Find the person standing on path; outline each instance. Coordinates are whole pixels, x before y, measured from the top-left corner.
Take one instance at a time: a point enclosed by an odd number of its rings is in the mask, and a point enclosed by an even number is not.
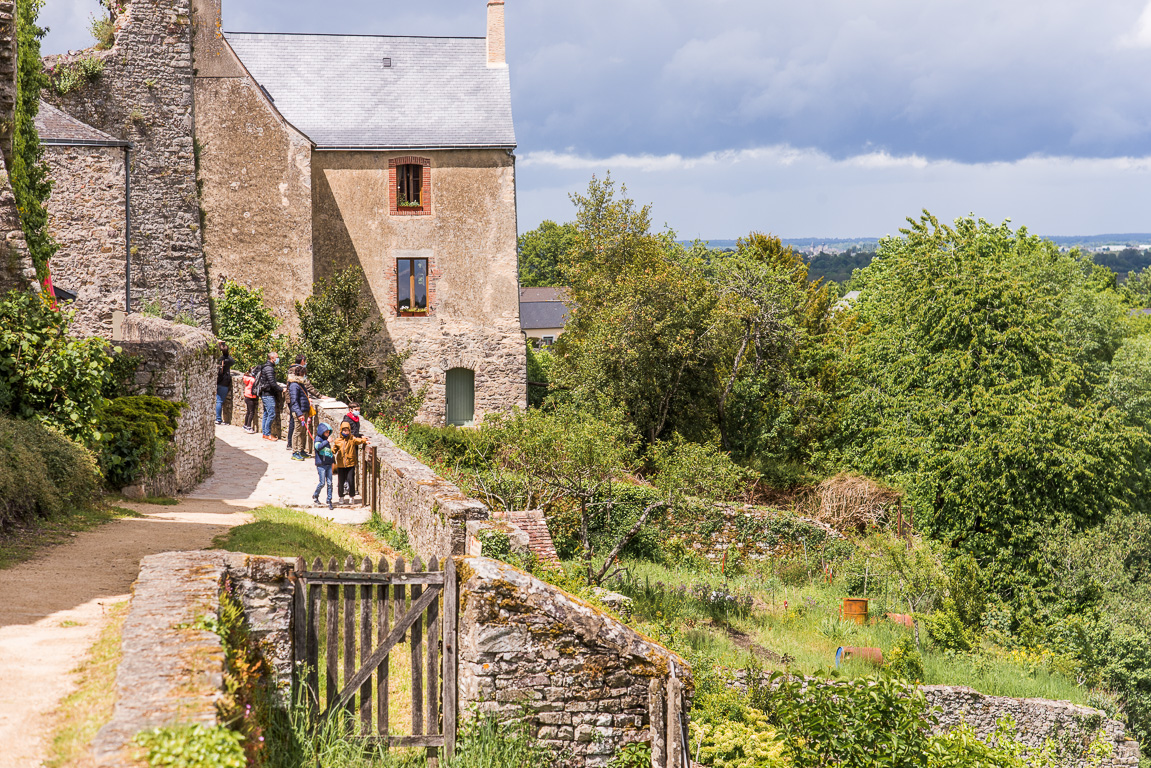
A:
[[[367,439],[362,437],[354,437],[349,424],[345,422],[340,424],[340,433],[333,443],[337,481],[337,490],[340,502],[344,501],[346,486],[349,500],[354,499],[356,491],[355,484],[356,455],[357,446],[366,444]]]
[[[293,451],[292,456],[293,460],[303,461],[307,456],[307,443],[310,434],[309,421],[312,412],[312,408],[309,396],[305,386],[304,368],[300,363],[290,369],[287,388],[289,408],[291,413],[288,437],[289,448]]]
[[[323,398],[307,378],[307,361],[305,356],[299,355],[295,358],[295,362],[289,369],[289,397],[291,393],[291,385],[293,377],[301,384],[310,401],[313,399],[318,401]],[[307,442],[310,437],[310,429],[307,429],[308,437],[299,437],[300,444],[298,449],[294,440],[297,418],[289,419],[286,449],[293,451],[293,459],[298,452],[306,458],[308,456],[307,449]],[[313,414],[310,410],[307,415],[311,418]]]
[[[354,402],[348,402],[349,412],[343,418],[341,425],[341,431],[344,424],[350,425],[352,437],[360,438],[361,423],[360,425],[360,408],[358,404]]]
[[[225,399],[229,396],[231,389],[231,366],[236,362],[230,356],[227,344],[221,340],[219,344],[221,356],[218,368],[216,387],[216,413],[215,424],[222,424],[223,406]]]
[[[331,431],[327,424],[319,424],[314,445],[314,453],[319,482],[313,495],[313,504],[319,505],[319,494],[326,484],[327,490],[327,503],[330,510],[334,508],[332,501],[332,486],[333,482],[332,469],[335,458],[330,444],[327,438]]]
[[[256,406],[258,399],[256,390],[258,367],[243,374],[243,393],[246,409],[244,423],[244,431],[250,433],[255,433],[256,429]]]
[[[270,351],[266,362],[260,366],[256,389],[261,399],[263,407],[262,432],[264,439],[274,441],[278,438],[271,436],[271,427],[276,415],[276,396],[282,393],[282,387],[276,379],[276,365],[278,361],[278,354],[274,351]]]

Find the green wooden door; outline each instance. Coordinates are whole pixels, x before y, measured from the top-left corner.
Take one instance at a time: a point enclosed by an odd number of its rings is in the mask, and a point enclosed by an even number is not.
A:
[[[447,422],[450,425],[460,426],[472,424],[474,417],[474,370],[463,368],[452,368],[447,373],[446,393],[447,415]]]

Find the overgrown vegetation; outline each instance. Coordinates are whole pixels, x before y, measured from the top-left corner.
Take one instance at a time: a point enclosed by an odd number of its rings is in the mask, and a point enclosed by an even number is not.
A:
[[[90,452],[53,428],[36,422],[0,416],[0,532],[9,532],[13,526],[31,526],[73,510],[92,507],[99,498],[100,484],[99,471]]]
[[[50,83],[41,63],[40,42],[48,30],[38,25],[38,18],[44,0],[25,0],[16,6],[17,64],[15,119],[13,134],[13,157],[9,175],[17,205],[20,221],[39,280],[43,281],[48,275],[48,261],[58,248],[48,230],[47,204],[52,185],[35,124],[41,92]]]
[[[285,341],[275,333],[280,323],[265,303],[263,296],[263,288],[249,288],[232,280],[224,282],[223,295],[215,301],[218,337],[228,345],[237,370],[246,371],[265,361],[268,351],[282,349]]]
[[[174,436],[179,415],[185,404],[170,402],[153,396],[142,395],[120,397],[110,401],[101,409],[97,428],[100,433],[98,459],[107,486],[114,491],[131,485],[142,477],[156,475],[164,471],[174,456]]]

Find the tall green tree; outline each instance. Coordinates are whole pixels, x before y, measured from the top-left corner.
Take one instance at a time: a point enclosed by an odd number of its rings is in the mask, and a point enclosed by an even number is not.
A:
[[[37,114],[41,91],[49,84],[41,62],[40,43],[47,30],[36,23],[44,0],[21,0],[17,5],[17,94],[13,143],[13,159],[10,175],[21,223],[38,276],[42,280],[47,276],[48,261],[58,248],[48,231],[46,204],[51,192],[51,181],[34,121]]]
[[[575,222],[557,224],[550,220],[545,220],[537,228],[519,236],[518,243],[520,284],[524,287],[558,287],[564,284],[560,264],[577,246],[578,234]]]
[[[1065,254],[1023,230],[965,217],[948,227],[926,213],[898,237],[882,240],[876,260],[858,275],[862,295],[857,305],[860,328],[847,361],[850,375],[842,402],[841,463],[903,487],[915,508],[917,524],[950,545],[997,564],[1004,572],[1033,570],[1036,543],[1044,530],[1065,523],[1078,530],[1131,507],[1141,480],[1136,468],[1147,443],[1146,431],[1126,423],[1121,412],[1094,395],[1113,356],[1119,315],[1107,306],[1120,300],[1092,281],[1092,270],[1076,254]]]

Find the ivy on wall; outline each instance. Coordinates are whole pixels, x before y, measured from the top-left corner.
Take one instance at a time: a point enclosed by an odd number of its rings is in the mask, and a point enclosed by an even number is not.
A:
[[[51,184],[34,120],[37,115],[41,91],[48,85],[48,79],[43,70],[40,54],[40,41],[47,31],[36,22],[44,0],[21,0],[17,5],[17,93],[13,145],[13,159],[10,176],[23,230],[40,281],[48,277],[48,261],[58,247],[48,232],[46,204],[51,191]]]

